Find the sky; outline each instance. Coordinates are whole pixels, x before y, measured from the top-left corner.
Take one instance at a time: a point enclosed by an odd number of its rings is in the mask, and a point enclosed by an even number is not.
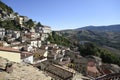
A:
[[[41,22],[41,24],[50,26],[52,29],[53,30],[73,29],[87,26],[91,25],[96,26],[107,25],[120,24],[120,0],[0,0],[5,3],[13,9],[14,11],[19,13],[20,15],[27,16],[35,21],[40,22]]]

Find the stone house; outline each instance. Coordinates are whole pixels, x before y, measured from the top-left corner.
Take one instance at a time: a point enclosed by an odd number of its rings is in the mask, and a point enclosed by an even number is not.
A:
[[[22,52],[17,49],[15,49],[8,47],[10,48],[6,47],[0,47],[0,57],[2,57],[8,59],[10,61],[16,62],[19,63],[23,61],[29,63],[31,63],[32,65],[33,61],[33,54],[28,52]]]
[[[24,16],[23,21],[26,22],[30,19],[26,16]]]
[[[36,26],[35,28],[35,32],[38,33],[42,33],[42,27],[40,26]]]
[[[41,36],[41,41],[45,41],[45,37],[43,36]]]
[[[57,48],[58,50],[57,46],[58,48],[57,44],[49,44],[46,46],[53,48]]]
[[[70,57],[62,57],[58,63],[61,65],[67,65],[65,66],[69,65],[69,64],[71,61]]]
[[[0,28],[0,38],[3,39],[5,35],[5,28]]]
[[[56,55],[55,54],[54,59],[58,59],[63,58],[64,54],[63,56],[61,49],[56,49],[58,50],[52,50],[55,51]]]
[[[5,33],[7,37],[12,38],[13,36],[13,32],[15,31],[11,30],[6,30],[6,33]]]
[[[7,59],[11,61],[20,63],[21,62],[21,58],[20,51],[16,49],[8,48],[4,47],[0,47],[0,57],[6,58]]]
[[[20,48],[21,51],[32,52],[34,51],[34,49],[31,45],[27,44],[29,45],[25,45]]]
[[[42,43],[41,40],[28,40],[30,41],[26,41],[33,47],[37,47],[35,48],[40,47],[41,47]]]
[[[30,44],[27,48],[28,53],[29,52],[32,52],[33,50],[33,48]]]
[[[2,9],[1,11],[1,16],[2,20],[5,20],[9,18],[8,14],[4,11]]]
[[[38,33],[32,32],[28,32],[30,33],[25,33],[25,36],[30,39],[35,39],[40,38],[40,34]]]
[[[30,32],[36,33],[35,32],[35,28],[33,26],[30,30]]]
[[[42,27],[42,33],[51,33],[51,28],[49,26],[46,26]]]
[[[9,14],[9,18],[12,20],[14,20],[16,16],[15,17],[14,13],[10,13],[12,14]]]
[[[21,43],[18,41],[14,41],[9,44],[12,46],[19,45]]]
[[[3,47],[7,47],[11,45],[9,44],[5,41],[0,41],[0,46]]]
[[[40,33],[40,37],[42,41],[44,41],[48,38],[48,34],[42,33]]]
[[[18,44],[14,45],[10,45],[11,48],[21,50],[22,47],[23,49],[24,45],[22,44]]]
[[[40,48],[40,49],[47,50],[48,50],[48,46],[46,45],[42,45]]]
[[[23,23],[24,18],[25,17],[21,16],[18,15],[15,19],[21,26]]]
[[[10,38],[8,36],[6,41],[9,43],[11,43],[15,41],[15,38],[14,37]]]
[[[59,59],[63,58],[64,55],[61,53],[61,49],[51,49],[53,50],[49,50],[48,58],[51,60],[61,60]]]
[[[23,43],[27,41],[27,37],[25,36],[20,36],[19,39],[19,41]]]
[[[22,62],[33,64],[34,61],[33,54],[28,52],[22,52],[21,54],[21,58]]]
[[[48,54],[49,52],[46,50],[38,49],[33,52],[34,54],[34,59],[35,63],[37,63],[47,60]]]
[[[47,33],[43,33],[42,32],[41,37],[48,38],[48,34]]]
[[[21,33],[19,32],[21,31],[14,31],[13,33],[13,37],[17,39],[19,38]]]

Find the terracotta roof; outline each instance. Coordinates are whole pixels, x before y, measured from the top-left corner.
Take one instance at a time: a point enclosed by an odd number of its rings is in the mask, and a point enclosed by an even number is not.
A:
[[[3,51],[14,52],[20,53],[21,52],[17,49],[15,49],[8,47],[0,47],[0,51]]]
[[[70,72],[66,70],[59,67],[55,66],[51,64],[47,66],[45,70],[51,73],[52,75],[53,73],[55,77],[56,76],[62,79],[63,80],[68,80],[68,79],[73,77],[73,73]]]

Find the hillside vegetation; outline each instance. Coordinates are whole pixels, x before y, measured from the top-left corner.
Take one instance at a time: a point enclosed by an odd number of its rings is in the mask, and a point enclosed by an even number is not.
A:
[[[53,31],[51,35],[50,34],[47,40],[51,42],[52,43],[58,44],[59,45],[66,46],[70,47],[71,46],[71,42],[66,38],[62,36],[61,36],[55,32]]]
[[[0,8],[6,12],[8,13],[12,13],[13,11],[13,9],[2,2],[0,0]]]
[[[65,37],[67,37],[72,40],[75,41],[79,42],[84,41],[88,41],[93,42],[100,46],[104,46],[105,45],[116,49],[120,50],[120,32],[116,32],[104,31],[98,31],[84,30],[67,30],[63,31],[59,31],[58,33],[59,33]]]
[[[5,28],[7,30],[20,30],[21,29],[20,25],[17,21],[13,20],[6,20],[4,21],[0,21],[0,27]]]

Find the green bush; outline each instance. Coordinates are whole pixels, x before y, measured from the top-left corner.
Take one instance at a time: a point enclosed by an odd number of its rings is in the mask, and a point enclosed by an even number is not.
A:
[[[6,20],[4,21],[0,21],[0,27],[2,27],[6,29],[7,30],[20,30],[21,28],[22,27],[18,24],[20,23],[18,23],[14,20]]]

